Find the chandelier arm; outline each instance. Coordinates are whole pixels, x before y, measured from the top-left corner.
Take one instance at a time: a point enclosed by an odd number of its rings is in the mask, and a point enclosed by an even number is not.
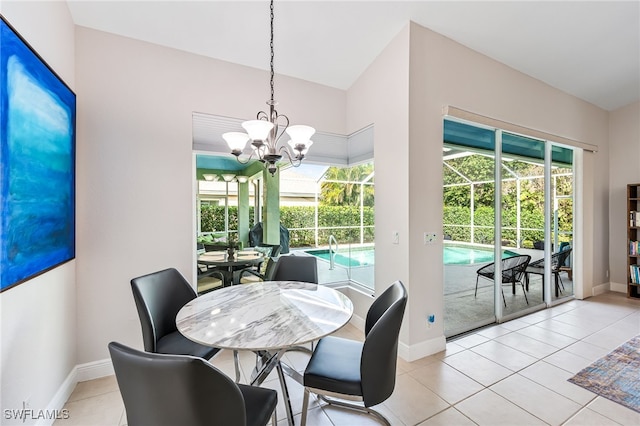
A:
[[[280,133],[276,135],[275,143],[277,144],[282,136],[283,136],[290,123],[289,119],[285,114],[279,115],[278,116],[276,111],[277,121],[281,120],[279,119],[284,117],[285,123],[282,123],[284,127]],[[279,129],[281,127],[280,123],[277,123]]]
[[[245,157],[244,162],[241,158],[241,155],[245,152],[241,151],[238,153],[232,152],[232,153],[236,158],[237,161],[241,164],[248,164],[254,156],[255,150],[252,150],[248,157]],[[262,159],[259,160],[262,161]]]
[[[301,165],[302,161],[304,158],[304,154],[300,153],[298,155],[292,156],[292,151],[286,146],[284,145],[279,148],[279,153],[284,153],[293,167],[298,167]]]

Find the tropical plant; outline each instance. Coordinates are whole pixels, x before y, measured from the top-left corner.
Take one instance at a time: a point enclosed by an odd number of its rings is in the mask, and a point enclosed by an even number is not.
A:
[[[360,190],[362,186],[364,196],[363,205],[368,206],[373,206],[374,202],[374,189],[373,185],[361,185],[373,172],[373,162],[347,168],[330,167],[325,174],[321,187],[320,201],[321,205],[360,205]]]

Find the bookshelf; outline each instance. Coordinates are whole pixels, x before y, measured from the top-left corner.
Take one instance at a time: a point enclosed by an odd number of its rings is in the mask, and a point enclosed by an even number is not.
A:
[[[628,184],[627,187],[627,277],[627,296],[630,298],[640,298],[640,239],[640,183],[636,184]]]

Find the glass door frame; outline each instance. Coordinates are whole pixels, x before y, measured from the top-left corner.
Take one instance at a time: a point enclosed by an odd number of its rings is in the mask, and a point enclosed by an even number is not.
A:
[[[446,116],[443,120],[449,120],[493,131],[495,136],[494,151],[494,251],[494,259],[496,259],[496,272],[494,276],[494,306],[495,322],[499,323],[573,299],[576,294],[576,281],[571,295],[554,299],[551,292],[553,287],[551,267],[551,256],[553,252],[551,226],[553,219],[550,211],[553,205],[552,178],[553,153],[552,148],[556,146],[572,149],[572,192],[571,196],[573,207],[572,230],[573,234],[572,239],[574,247],[577,240],[581,240],[577,225],[579,218],[575,211],[579,205],[579,185],[578,180],[579,166],[576,162],[580,157],[582,148],[555,142],[550,140],[506,130],[456,117]],[[502,274],[500,261],[502,254],[502,188],[502,140],[503,132],[535,140],[544,144],[544,263],[544,298],[541,302],[514,313],[505,314],[502,301]],[[576,280],[575,265],[574,266],[574,280]],[[487,323],[488,318],[480,321]],[[577,257],[574,250],[573,259]],[[443,142],[445,140],[443,131]]]

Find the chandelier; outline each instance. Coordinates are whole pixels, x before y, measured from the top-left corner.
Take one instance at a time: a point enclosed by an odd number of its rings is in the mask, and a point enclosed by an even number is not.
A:
[[[304,125],[289,125],[289,118],[283,114],[279,114],[275,108],[278,103],[274,99],[274,2],[271,0],[270,7],[270,23],[271,27],[270,38],[270,82],[271,98],[266,102],[269,107],[269,112],[259,111],[256,119],[243,122],[242,126],[247,133],[237,132],[225,132],[222,136],[229,146],[232,153],[240,163],[245,164],[255,156],[273,176],[277,171],[277,164],[285,154],[290,163],[296,168],[300,165],[312,143],[310,138],[315,132],[314,128]],[[253,149],[249,157],[244,160],[240,158],[249,140]],[[290,139],[287,145],[278,143],[285,132],[289,135]]]

